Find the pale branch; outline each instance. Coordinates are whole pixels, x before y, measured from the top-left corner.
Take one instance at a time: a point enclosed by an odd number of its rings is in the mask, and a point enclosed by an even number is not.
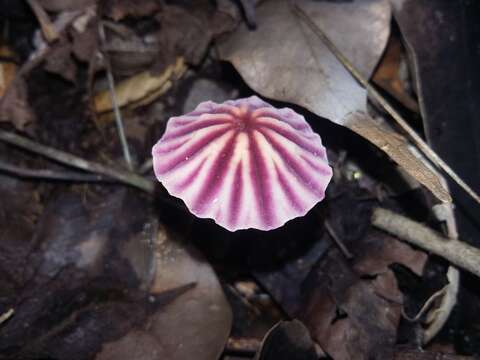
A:
[[[105,64],[107,78],[109,90],[111,98],[112,106],[114,113],[116,125],[124,157],[128,167],[131,170],[133,170],[133,164],[131,156],[129,149],[127,140],[124,129],[123,121],[120,109],[118,105],[113,75],[111,67],[110,61],[105,51],[103,55],[104,64]],[[100,40],[102,45],[102,49],[105,49],[106,45],[106,39],[105,32],[102,21],[98,21],[98,28]]]
[[[372,224],[376,227],[392,234],[403,240],[415,245],[447,260],[451,263],[472,273],[480,277],[480,249],[474,247],[464,242],[454,239],[449,239],[444,237],[439,233],[421,224],[406,217],[386,209],[380,208],[375,208],[372,215]]]

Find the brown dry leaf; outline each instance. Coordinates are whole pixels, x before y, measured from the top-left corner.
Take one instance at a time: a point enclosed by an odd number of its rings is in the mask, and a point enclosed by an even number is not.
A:
[[[362,88],[331,52],[299,18],[292,12],[287,0],[275,1],[270,0],[259,6],[257,10],[258,29],[254,32],[248,30],[246,26],[242,26],[226,41],[219,45],[220,56],[232,63],[251,87],[261,94],[267,97],[300,105],[320,116],[351,129],[378,146],[380,142],[388,145],[381,147],[383,151],[405,168],[408,173],[428,188],[436,196],[443,201],[448,201],[450,197],[434,173],[424,164],[415,158],[407,146],[408,142],[401,135],[379,131],[373,127],[366,110],[367,95],[366,90]],[[389,35],[391,14],[389,2],[385,0],[362,0],[351,2],[317,2],[302,0],[296,2],[327,35],[345,56],[350,59],[363,76],[369,78],[383,51]],[[377,137],[381,135],[387,137],[383,140]]]
[[[104,2],[104,14],[109,17],[116,21],[121,20],[128,16],[135,17],[141,17],[150,16],[159,10],[161,6],[161,2],[156,0],[145,0],[141,1],[131,0],[108,0]]]
[[[390,128],[383,124],[376,122],[364,113],[353,113],[346,118],[345,125],[358,134],[367,139],[387,154],[411,176],[426,187],[438,198],[444,202],[451,202],[451,198],[448,191],[446,190],[436,172],[430,170],[420,158],[411,150],[407,139]]]
[[[9,298],[24,286],[26,271],[24,271],[32,265],[28,262],[27,256],[33,249],[34,244],[31,240],[35,229],[35,224],[42,209],[38,194],[31,182],[23,181],[1,174],[0,175],[0,195],[2,200],[0,206],[0,307],[5,308],[5,300]],[[13,155],[2,147],[2,155],[6,157]]]
[[[299,316],[311,330],[312,336],[328,354],[337,360],[385,359],[390,356],[396,340],[397,330],[401,315],[403,297],[398,287],[395,276],[388,266],[393,263],[400,263],[418,272],[423,270],[427,257],[424,253],[417,251],[393,238],[377,232],[371,232],[354,248],[355,257],[351,266],[337,249],[332,249],[326,258],[320,260],[304,284],[304,288],[311,289],[305,299],[304,307]],[[364,280],[364,275],[372,280]]]
[[[26,124],[27,124],[35,120],[35,116],[28,103],[27,96],[27,88],[23,77],[19,78],[14,82],[17,72],[17,67],[14,63],[6,62],[0,62],[0,122],[10,122],[19,130],[23,130]],[[0,45],[0,56],[5,57],[13,57],[14,55],[7,45]],[[14,88],[9,88],[11,84]]]
[[[422,273],[427,257],[425,253],[414,249],[391,236],[372,229],[370,225],[370,204],[362,200],[369,194],[360,188],[343,186],[341,194],[329,200],[328,221],[334,234],[342,241],[353,257],[348,261],[335,244],[328,247],[332,241],[329,232],[324,232],[322,237],[312,248],[294,263],[287,263],[261,275],[257,272],[255,276],[260,283],[285,310],[290,317],[296,317],[305,323],[314,339],[326,353],[336,360],[386,359],[395,343],[403,302],[403,296],[398,287],[396,278],[390,267],[393,264],[401,264],[418,274]]]
[[[395,301],[384,299],[375,293],[375,288],[352,271],[341,254],[337,251],[331,251],[329,255],[313,272],[310,277],[310,285],[314,285],[305,303],[305,307],[300,317],[311,331],[313,337],[328,354],[336,360],[347,360],[382,359],[389,358],[389,354],[395,343],[397,329],[401,313],[401,305]],[[391,297],[399,298],[400,294],[395,285],[390,284]]]
[[[407,90],[406,85],[401,75],[402,62],[405,61],[405,57],[402,45],[400,39],[396,36],[392,36],[388,44],[382,59],[372,77],[373,81],[387,91],[406,107],[412,111],[418,113],[419,109],[417,102],[411,97]]]
[[[207,262],[182,245],[162,228],[158,230],[145,198],[136,192],[123,189],[95,192],[82,187],[53,193],[38,221],[28,218],[37,213],[29,185],[2,176],[0,183],[0,193],[12,193],[5,204],[18,212],[16,218],[0,206],[0,222],[23,226],[0,232],[2,267],[11,266],[6,272],[0,272],[0,284],[6,287],[0,291],[0,308],[15,308],[15,315],[2,325],[2,340],[0,344],[0,354],[9,353],[9,358],[22,359],[54,358],[59,359],[136,359],[215,359],[222,351],[231,326],[232,314],[215,273]]]
[[[62,77],[66,80],[71,82],[75,82],[77,71],[77,66],[74,61],[71,55],[72,45],[64,36],[60,41],[56,43],[52,49],[50,54],[46,58],[44,67],[45,71],[58,75]]]
[[[126,107],[129,111],[150,103],[170,89],[174,82],[183,76],[186,70],[186,66],[182,57],[178,57],[176,63],[167,67],[163,73],[157,75],[147,71],[141,73],[133,76],[117,84],[115,88],[117,101],[120,107]],[[106,90],[95,95],[94,101],[96,113],[101,113],[112,111],[111,93]]]
[[[11,85],[0,99],[0,122],[11,122],[17,130],[24,130],[26,125],[33,122],[36,118],[36,117],[28,101],[28,96],[27,85],[25,79],[17,76],[11,84]]]
[[[12,62],[0,61],[0,98],[1,98],[12,81],[17,71],[17,65]],[[0,57],[7,58],[13,58],[14,54],[7,45],[0,45]]]
[[[201,256],[182,244],[178,238],[167,232],[164,228],[160,228],[155,246],[156,266],[156,274],[150,290],[152,295],[160,294],[187,284],[196,284],[193,288],[168,305],[151,315],[148,322],[119,339],[105,345],[95,360],[125,360],[136,359],[140,360],[153,359],[186,360],[194,359],[201,360],[213,360],[218,358],[222,352],[228,337],[232,321],[232,315],[231,310],[213,270],[210,266]]]

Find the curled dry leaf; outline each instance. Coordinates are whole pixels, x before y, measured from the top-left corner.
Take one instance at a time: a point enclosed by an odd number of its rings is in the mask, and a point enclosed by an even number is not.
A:
[[[242,26],[226,41],[219,45],[220,56],[232,63],[251,87],[264,96],[300,105],[311,111],[340,125],[348,127],[378,146],[378,131],[364,129],[374,126],[366,113],[367,94],[334,55],[292,11],[287,0],[264,2],[257,10],[258,29],[253,32]],[[363,76],[369,78],[384,49],[390,30],[390,6],[387,0],[367,0],[348,2],[316,2],[303,0],[296,2],[326,34],[346,57],[350,59]],[[414,158],[407,146],[407,141],[396,141],[396,146],[385,146],[381,149],[403,166],[408,173],[419,181],[443,201],[449,198],[439,181],[427,166]],[[387,143],[395,138],[404,138],[399,135],[384,133]]]
[[[170,89],[174,82],[183,76],[186,70],[186,66],[184,62],[183,58],[179,57],[174,64],[167,67],[162,73],[157,75],[147,71],[141,73],[133,76],[119,83],[115,87],[117,102],[120,107],[132,110],[136,108],[150,103]],[[94,99],[95,111],[100,114],[112,111],[111,93],[107,90],[105,90],[96,94]]]
[[[181,244],[180,240],[160,226],[155,245],[155,259],[156,271],[150,293],[154,296],[179,287],[195,283],[194,287],[163,308],[151,315],[148,321],[144,325],[133,330],[121,338],[105,345],[101,353],[97,356],[96,360],[124,360],[137,359],[141,360],[154,359],[185,360],[195,359],[202,360],[213,360],[218,358],[222,352],[228,337],[232,321],[232,314],[228,303],[212,268],[199,254],[195,253],[189,248]]]

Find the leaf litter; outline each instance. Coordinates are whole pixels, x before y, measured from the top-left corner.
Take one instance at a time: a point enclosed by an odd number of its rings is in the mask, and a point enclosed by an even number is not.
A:
[[[472,290],[479,279],[461,270],[469,284],[457,291],[469,300],[457,303],[462,313],[471,312],[471,321],[457,315],[454,296],[432,305],[428,301],[452,279],[447,262],[371,227],[371,211],[381,205],[442,231],[442,221],[431,217],[436,198],[410,180],[415,179],[442,201],[449,197],[437,174],[411,150],[411,144],[390,124],[376,102],[302,20],[293,14],[289,2],[255,1],[180,2],[114,0],[105,2],[37,0],[35,14],[19,2],[0,17],[2,40],[9,52],[2,53],[0,65],[7,85],[0,99],[1,134],[4,141],[0,158],[1,230],[0,358],[138,359],[280,359],[284,358],[383,359],[435,358],[466,359],[478,354],[475,326],[478,322],[478,295]],[[325,199],[304,217],[290,221],[284,227],[268,232],[249,230],[228,233],[207,220],[197,219],[159,185],[153,188],[150,149],[165,130],[167,119],[195,108],[197,100],[219,102],[256,94],[278,101],[275,106],[294,106],[324,138],[334,177]],[[422,133],[421,123],[432,119],[422,106],[426,88],[416,87],[431,80],[423,75],[417,80],[407,72],[413,68],[406,47],[399,46],[399,35],[411,38],[396,2],[394,14],[401,26],[391,34],[392,6],[387,0],[303,1],[296,2],[367,79],[373,77],[407,114],[420,108],[413,124]],[[125,169],[122,160],[122,148],[113,119],[119,109],[135,166],[133,172]],[[454,311],[442,320],[426,351],[418,351],[425,336],[430,337],[435,312],[447,308]],[[113,103],[106,76],[109,70],[114,75],[118,110]],[[106,31],[105,44],[98,42],[99,21]],[[392,159],[411,176],[407,179],[388,159]],[[24,178],[22,171],[34,175],[37,168],[45,176]],[[82,160],[82,173],[67,169]],[[51,26],[59,39],[44,38]],[[405,314],[424,315],[410,323]],[[86,176],[101,178],[102,182],[85,182]],[[110,70],[101,59],[100,51],[111,64]],[[432,306],[428,314],[420,311],[426,304]],[[146,186],[126,187],[138,180]],[[434,60],[420,64],[430,70]],[[230,60],[233,68],[219,61]]]

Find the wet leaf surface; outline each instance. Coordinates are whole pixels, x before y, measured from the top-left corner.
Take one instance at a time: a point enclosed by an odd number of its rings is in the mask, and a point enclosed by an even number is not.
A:
[[[258,29],[252,31],[243,26],[224,42],[219,45],[220,53],[223,58],[233,63],[247,83],[262,95],[275,99],[298,104],[321,116],[340,124],[344,123],[347,114],[357,111],[366,111],[366,92],[354,79],[322,42],[295,16],[287,1],[268,1],[258,7],[257,11]],[[303,1],[297,2],[327,34],[367,77],[371,74],[385,46],[389,33],[390,12],[388,1],[368,0],[342,3]],[[353,37],[344,37],[343,33],[349,33]],[[358,26],[364,23],[366,18],[368,25]]]
[[[403,136],[394,131],[385,130],[367,115],[367,96],[366,92],[321,40],[294,14],[288,1],[269,1],[259,6],[257,16],[261,25],[256,31],[250,31],[244,25],[219,46],[221,58],[231,62],[250,86],[264,96],[302,106],[320,116],[351,129],[377,146],[403,167],[407,172],[430,190],[442,201],[449,201],[449,197],[436,175],[423,163],[415,157]],[[385,47],[390,31],[390,6],[387,1],[377,0],[359,0],[354,2],[344,3],[301,1],[297,3],[365,77],[369,78]],[[351,36],[345,37],[345,32]]]
[[[47,357],[77,359],[87,359],[100,352],[99,358],[106,358],[119,349],[116,345],[138,332],[155,339],[154,346],[162,345],[162,355],[173,359],[172,352],[190,359],[193,351],[199,354],[205,351],[205,359],[212,359],[221,352],[230,326],[231,313],[214,273],[206,263],[202,263],[172,242],[168,246],[165,232],[159,239],[156,263],[150,245],[156,238],[155,226],[146,207],[142,205],[144,199],[122,189],[111,193],[92,193],[60,192],[49,201],[38,223],[32,245],[24,243],[26,250],[17,252],[20,258],[23,254],[24,264],[17,259],[17,266],[22,265],[24,280],[18,293],[2,294],[2,305],[15,308],[15,316],[2,327],[1,351],[9,358],[21,357],[34,358]],[[138,337],[132,340],[140,346],[130,348],[150,352]],[[212,326],[219,324],[216,332],[204,330],[205,320]],[[185,343],[198,345],[185,347],[183,352],[178,350]],[[133,358],[123,351],[126,360]],[[191,308],[191,312],[184,312],[185,306]]]
[[[230,308],[213,271],[206,261],[194,250],[181,244],[175,235],[167,233],[165,229],[160,229],[156,241],[155,261],[156,271],[150,291],[151,296],[161,295],[172,289],[191,284],[193,287],[175,301],[151,315],[146,324],[131,331],[120,339],[105,345],[102,351],[96,358],[97,360],[118,359],[160,359],[185,360],[194,358],[201,360],[217,359],[223,350],[231,326],[232,316]]]

